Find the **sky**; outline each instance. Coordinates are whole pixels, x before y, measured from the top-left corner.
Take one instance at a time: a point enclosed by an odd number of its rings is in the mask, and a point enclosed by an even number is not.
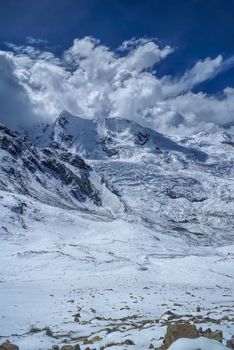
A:
[[[15,122],[26,123],[41,119],[52,121],[61,110],[66,109],[75,114],[81,114],[90,118],[98,115],[130,118],[166,133],[191,133],[202,130],[212,131],[234,124],[234,0],[112,0],[0,0],[0,121],[13,126]],[[59,87],[57,94],[55,87],[57,83]],[[13,94],[16,101],[12,104]]]

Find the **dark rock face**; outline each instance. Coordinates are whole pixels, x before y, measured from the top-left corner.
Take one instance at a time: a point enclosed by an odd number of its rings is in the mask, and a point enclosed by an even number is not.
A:
[[[101,205],[101,200],[99,196],[98,191],[93,187],[88,178],[89,176],[89,168],[82,159],[78,157],[71,159],[71,163],[69,163],[69,154],[67,155],[63,153],[61,159],[66,159],[68,164],[73,165],[75,162],[75,168],[80,170],[78,175],[72,170],[68,167],[66,163],[60,161],[59,157],[57,159],[55,154],[52,156],[42,159],[41,162],[44,172],[48,172],[60,180],[63,185],[69,186],[69,191],[73,197],[80,201],[85,201],[87,197],[91,198],[96,205]]]
[[[77,154],[73,154],[69,152],[62,152],[64,153],[60,153],[60,159],[76,168],[86,170],[91,170],[91,167],[85,163],[85,161]]]
[[[3,130],[5,134],[1,133],[0,140],[0,148],[1,148],[8,151],[11,155],[16,156],[22,151],[22,142],[19,140],[15,138],[16,137],[8,133],[8,128],[7,130]]]
[[[91,167],[77,154],[73,154],[68,151],[52,148],[54,147],[41,149],[31,142],[28,137],[12,132],[4,126],[0,124],[0,175],[0,189],[14,192],[31,196],[41,201],[56,204],[55,198],[58,197],[57,204],[62,203],[72,207],[89,200],[99,207],[102,203],[100,193],[95,186],[90,180]]]
[[[101,146],[104,152],[110,157],[117,155],[118,155],[119,152],[118,151],[114,144],[113,139],[111,137],[107,137],[105,138],[101,138],[100,143]]]
[[[144,145],[146,144],[149,139],[149,135],[145,133],[140,132],[136,135],[138,139],[136,143],[138,143],[143,146]]]

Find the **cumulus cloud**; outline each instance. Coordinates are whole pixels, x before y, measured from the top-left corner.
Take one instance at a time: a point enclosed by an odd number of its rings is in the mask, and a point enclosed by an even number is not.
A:
[[[26,89],[24,87],[20,82],[16,74],[16,69],[17,69],[12,56],[4,52],[0,52],[0,114],[1,112],[0,122],[8,125],[11,127],[24,126],[36,121],[38,117],[34,111],[32,103],[30,98],[27,93]]]
[[[209,57],[204,60],[199,61],[189,70],[185,72],[185,73],[182,77],[178,78],[177,77],[172,80],[170,76],[169,80],[167,85],[167,78],[164,79],[164,88],[167,89],[166,92],[168,94],[172,94],[177,95],[186,91],[190,90],[197,85],[203,82],[211,79],[221,72],[221,69],[226,65],[226,61],[224,61],[222,56],[220,55],[213,59]]]
[[[122,44],[119,49],[114,52],[94,38],[86,37],[82,39],[75,39],[72,46],[60,57],[55,57],[53,53],[41,49],[34,40],[28,40],[28,45],[18,46],[8,43],[8,53],[1,51],[0,62],[0,101],[5,101],[0,107],[0,121],[10,124],[21,122],[32,122],[41,118],[50,122],[57,118],[58,114],[65,109],[74,114],[88,118],[121,117],[135,120],[145,125],[166,133],[183,134],[193,133],[201,130],[214,131],[220,127],[233,124],[234,108],[234,90],[230,88],[225,89],[222,93],[221,97],[209,96],[202,92],[198,93],[191,92],[193,88],[203,82],[212,78],[233,66],[234,58],[225,59],[220,55],[215,58],[207,58],[198,62],[181,76],[166,76],[159,78],[157,74],[157,65],[169,55],[173,53],[173,49],[169,46],[161,47],[152,39],[133,39]]]

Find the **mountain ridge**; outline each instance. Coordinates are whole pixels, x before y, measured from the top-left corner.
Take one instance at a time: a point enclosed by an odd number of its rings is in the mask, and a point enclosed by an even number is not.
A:
[[[234,220],[230,205],[234,200],[232,193],[233,187],[232,179],[234,159],[230,136],[226,133],[214,135],[200,134],[194,137],[174,140],[148,128],[143,127],[135,122],[118,118],[108,119],[86,119],[72,115],[64,110],[53,124],[40,126],[27,133],[14,133],[4,126],[0,128],[1,135],[0,146],[3,153],[1,167],[1,189],[28,195],[47,204],[81,210],[101,212],[132,221],[141,222],[152,229],[189,240],[193,244],[217,244],[223,241],[229,242],[233,237],[232,232]],[[218,234],[218,228],[222,221],[224,233]]]

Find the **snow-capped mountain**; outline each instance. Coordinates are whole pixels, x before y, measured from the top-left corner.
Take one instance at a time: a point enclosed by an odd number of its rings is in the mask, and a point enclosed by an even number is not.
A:
[[[170,308],[182,313],[195,312],[198,305],[202,305],[204,312],[212,302],[221,307],[231,302],[230,285],[232,281],[232,245],[234,234],[234,143],[232,137],[223,131],[215,134],[200,133],[190,137],[169,137],[131,121],[117,118],[107,119],[86,119],[63,112],[53,124],[39,125],[31,130],[17,132],[0,125],[0,233],[2,249],[1,268],[1,291],[0,306],[6,321],[2,327],[5,336],[15,334],[15,338],[23,350],[28,349],[29,328],[33,325],[42,328],[47,325],[64,341],[64,332],[72,339],[77,332],[82,336],[97,332],[107,344],[115,335],[105,330],[112,326],[108,322],[110,316],[115,323],[122,318],[128,320],[127,328],[119,330],[121,337],[131,334],[137,344],[135,348],[141,349],[147,336],[152,338],[147,327],[142,329],[140,341],[132,322],[147,317],[159,339],[161,329],[152,321]],[[35,336],[30,341],[30,349],[48,349],[54,339]],[[73,316],[78,311],[83,322],[73,322]],[[229,337],[228,320],[223,329]],[[194,293],[186,293],[187,288]],[[136,315],[134,319],[129,313]]]
[[[210,135],[200,134],[190,138],[174,140],[155,131],[143,127],[132,121],[115,118],[109,119],[85,119],[71,115],[67,112],[63,112],[55,123],[43,129],[37,129],[31,137],[35,145],[44,153],[50,150],[52,158],[56,156],[71,167],[76,157],[81,157],[88,166],[92,169],[91,173],[99,176],[99,180],[113,195],[110,200],[109,208],[113,202],[121,202],[126,214],[126,219],[144,223],[148,227],[162,232],[186,238],[198,244],[216,244],[223,241],[230,242],[233,238],[234,217],[233,213],[234,187],[233,183],[234,167],[233,145],[230,136],[226,133]],[[102,195],[90,187],[86,198],[93,197],[94,203],[102,206]]]

